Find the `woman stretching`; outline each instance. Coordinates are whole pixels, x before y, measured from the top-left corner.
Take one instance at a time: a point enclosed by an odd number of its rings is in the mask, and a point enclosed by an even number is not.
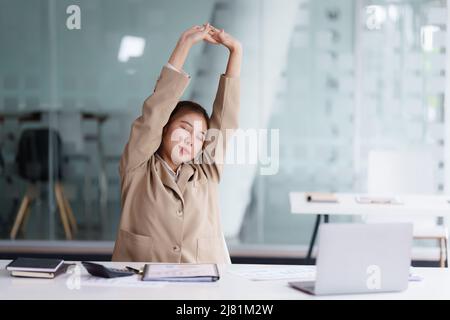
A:
[[[222,29],[216,29],[208,23],[202,26],[194,26],[183,33],[177,43],[168,62],[163,68],[155,86],[153,94],[145,100],[142,110],[142,115],[133,122],[130,135],[120,160],[119,171],[121,179],[121,218],[113,255],[113,261],[167,262],[180,263],[230,263],[230,257],[225,243],[220,219],[218,189],[222,171],[227,132],[237,128],[240,99],[240,73],[242,54],[241,44]],[[228,49],[229,57],[225,73],[221,74],[211,116],[209,117],[204,108],[192,101],[179,101],[190,81],[190,76],[183,71],[183,65],[192,46],[203,41],[213,45],[221,45]]]

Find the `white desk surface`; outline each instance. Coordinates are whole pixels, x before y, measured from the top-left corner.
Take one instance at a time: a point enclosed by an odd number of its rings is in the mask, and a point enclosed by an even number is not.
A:
[[[355,201],[355,197],[359,195],[366,195],[368,194],[338,193],[335,194],[338,199],[338,203],[314,203],[306,201],[305,192],[292,192],[289,194],[291,209],[291,213],[296,214],[312,214],[353,215],[364,215],[369,214],[384,215],[405,215],[412,216],[416,215],[439,216],[445,217],[450,214],[450,196],[438,195],[401,195],[397,197],[402,201],[402,204],[361,204]]]
[[[81,285],[79,289],[70,289],[67,283],[70,274],[61,275],[54,279],[40,279],[18,278],[11,277],[4,268],[9,261],[0,259],[0,300],[13,299],[99,299],[103,300],[114,299],[174,299],[178,300],[187,299],[220,299],[227,300],[232,299],[243,300],[288,299],[292,300],[301,299],[450,299],[450,270],[442,268],[414,268],[413,272],[423,277],[422,282],[409,282],[409,287],[405,292],[316,297],[310,296],[288,286],[288,280],[252,281],[231,273],[228,271],[247,269],[256,266],[239,264],[220,266],[221,278],[218,282],[210,283],[164,283],[157,287],[151,285],[147,287],[107,287],[85,286]],[[118,267],[130,266],[140,267],[143,263],[123,263],[101,262],[103,264]],[[264,268],[282,268],[287,266],[275,265],[258,265]],[[82,275],[87,273],[84,268],[81,268]]]

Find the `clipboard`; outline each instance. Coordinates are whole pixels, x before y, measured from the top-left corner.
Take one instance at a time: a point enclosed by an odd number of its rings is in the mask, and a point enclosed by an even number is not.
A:
[[[177,263],[170,264],[158,263],[156,264],[145,264],[143,272],[142,281],[159,281],[182,282],[214,282],[219,280],[220,276],[217,264],[195,264],[187,263],[175,264]]]

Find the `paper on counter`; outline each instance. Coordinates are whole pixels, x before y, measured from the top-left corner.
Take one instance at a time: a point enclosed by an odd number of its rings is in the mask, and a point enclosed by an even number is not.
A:
[[[240,270],[232,270],[228,271],[229,273],[244,277],[250,280],[256,281],[279,280],[283,280],[287,279],[292,280],[298,280],[311,281],[315,279],[316,273],[316,266],[297,266],[281,267],[271,266],[270,268],[257,266]]]
[[[89,275],[81,275],[81,286],[91,286],[114,287],[140,287],[144,288],[155,287],[161,287],[165,285],[163,282],[149,282],[141,281],[141,275],[134,275],[126,277],[110,278],[102,278]]]

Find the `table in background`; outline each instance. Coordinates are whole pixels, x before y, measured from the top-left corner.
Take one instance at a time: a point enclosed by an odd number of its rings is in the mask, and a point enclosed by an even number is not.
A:
[[[450,212],[450,196],[440,195],[402,195],[398,197],[401,198],[402,204],[363,204],[356,202],[356,197],[361,196],[371,196],[367,194],[347,193],[336,193],[335,196],[339,202],[308,202],[306,199],[306,192],[289,192],[291,213],[295,214],[316,215],[316,220],[308,251],[307,258],[311,259],[313,247],[317,236],[317,232],[323,215],[325,223],[329,222],[329,215],[384,215],[388,216],[397,215],[411,216],[418,215],[424,215],[447,218]],[[447,251],[447,257],[449,256]]]

